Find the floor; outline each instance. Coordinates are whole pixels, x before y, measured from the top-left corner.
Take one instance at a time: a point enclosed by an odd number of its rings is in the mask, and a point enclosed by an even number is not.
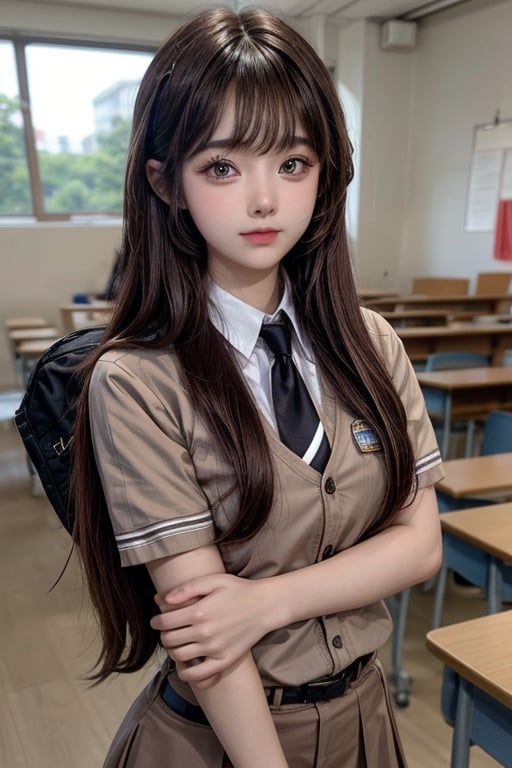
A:
[[[5,768],[99,768],[112,735],[135,693],[151,671],[115,678],[95,688],[90,688],[83,677],[94,663],[98,646],[96,625],[84,590],[77,560],[71,551],[71,542],[44,496],[34,497],[21,443],[11,425],[0,424],[0,640],[0,767]],[[449,768],[452,729],[443,721],[439,708],[441,666],[426,650],[424,637],[429,628],[433,595],[417,586],[411,598],[404,653],[404,667],[413,678],[410,702],[408,708],[397,708],[397,716],[410,768]],[[463,620],[486,612],[482,596],[460,596],[453,588],[448,597],[445,618],[447,622]],[[490,768],[498,764],[478,748],[472,748],[471,768]],[[379,654],[383,663],[389,669],[389,647],[384,647]]]

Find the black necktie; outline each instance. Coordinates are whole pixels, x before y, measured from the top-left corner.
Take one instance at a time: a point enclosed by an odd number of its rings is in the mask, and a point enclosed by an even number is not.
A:
[[[271,371],[271,377],[273,404],[280,438],[286,446],[319,472],[323,472],[330,454],[329,444],[317,412],[305,385],[291,357],[291,341],[289,328],[286,324],[269,323],[262,326],[260,335],[275,356]]]

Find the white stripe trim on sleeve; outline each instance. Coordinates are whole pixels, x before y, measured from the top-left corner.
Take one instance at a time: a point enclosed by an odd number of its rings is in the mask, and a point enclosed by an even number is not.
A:
[[[416,474],[418,475],[430,470],[435,467],[442,463],[442,459],[441,454],[438,448],[437,448],[425,456],[417,460],[415,466]]]
[[[115,537],[119,551],[136,548],[152,544],[161,539],[171,536],[198,531],[213,527],[213,521],[211,513],[207,512],[181,517],[176,519],[163,521],[151,524],[129,532],[117,534]]]

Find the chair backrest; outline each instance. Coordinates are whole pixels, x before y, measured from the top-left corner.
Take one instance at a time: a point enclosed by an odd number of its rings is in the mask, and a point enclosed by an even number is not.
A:
[[[412,280],[412,294],[437,295],[455,295],[468,294],[470,280],[465,278],[424,277],[417,277]]]
[[[509,452],[512,452],[512,413],[503,411],[492,411],[488,416],[486,420],[483,432],[481,451],[481,455],[486,455]]]
[[[428,356],[425,366],[426,371],[448,370],[453,369],[475,367],[485,367],[490,365],[490,360],[488,356],[482,353],[474,352],[454,351],[452,352],[447,352],[433,353]]]
[[[479,272],[477,278],[475,293],[479,295],[506,294],[509,293],[512,279],[512,272]]]
[[[426,371],[435,371],[474,367],[485,367],[490,365],[489,357],[481,353],[455,351],[451,352],[431,353],[427,358],[424,369]],[[430,417],[434,422],[443,418],[447,395],[445,391],[424,387],[423,392],[426,405]]]

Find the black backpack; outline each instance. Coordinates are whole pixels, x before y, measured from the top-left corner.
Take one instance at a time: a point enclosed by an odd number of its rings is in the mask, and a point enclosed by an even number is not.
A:
[[[73,510],[70,502],[69,483],[71,468],[70,450],[73,440],[73,431],[77,397],[80,392],[80,380],[75,369],[99,343],[104,331],[104,326],[76,330],[59,339],[50,346],[38,361],[31,373],[25,394],[15,414],[16,426],[31,461],[49,500],[67,531],[71,533],[73,528]]]

